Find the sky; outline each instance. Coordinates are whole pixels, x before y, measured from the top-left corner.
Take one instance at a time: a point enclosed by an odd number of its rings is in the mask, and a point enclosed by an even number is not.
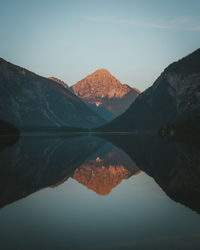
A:
[[[169,64],[185,56],[200,47],[200,0],[194,0],[90,0],[0,0],[0,56],[6,60],[30,70],[40,75],[47,77],[53,76],[59,78],[68,84],[72,85],[97,69],[104,68],[121,81],[142,91],[149,87]]]

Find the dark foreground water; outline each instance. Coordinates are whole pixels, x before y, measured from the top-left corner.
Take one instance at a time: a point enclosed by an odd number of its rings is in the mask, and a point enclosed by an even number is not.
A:
[[[112,249],[116,250],[137,249],[181,249],[200,249],[200,155],[198,147],[177,144],[168,142],[152,136],[112,135],[106,135],[106,138],[90,136],[30,137],[31,136],[21,137],[17,143],[0,151],[0,249],[48,249]]]

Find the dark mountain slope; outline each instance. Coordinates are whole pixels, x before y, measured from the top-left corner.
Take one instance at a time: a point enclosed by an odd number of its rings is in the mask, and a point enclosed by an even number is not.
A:
[[[93,111],[89,109],[85,103],[72,93],[63,85],[54,81],[37,75],[25,69],[12,64],[0,58],[0,118],[17,126],[27,126],[31,125],[44,126],[58,126],[93,127],[103,123],[104,121]]]
[[[142,93],[128,109],[126,112],[108,124],[98,129],[102,131],[124,131],[147,130],[157,130],[157,129],[172,123],[182,121],[200,114],[200,48],[191,54],[176,62],[175,62],[168,66],[152,86]]]
[[[7,147],[11,146],[12,144],[16,143],[19,138],[20,132],[17,128],[13,126],[13,125],[1,120],[0,121],[0,151]]]
[[[63,81],[55,77],[49,77],[48,79],[52,80],[67,88],[68,88],[68,85]]]

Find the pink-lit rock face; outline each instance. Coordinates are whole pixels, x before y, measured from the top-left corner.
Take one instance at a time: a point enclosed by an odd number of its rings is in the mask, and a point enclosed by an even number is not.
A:
[[[113,76],[105,69],[100,69],[73,85],[72,88],[73,92],[79,97],[87,103],[105,119],[107,120],[111,120],[125,111],[140,93],[139,91],[125,84],[123,84]]]

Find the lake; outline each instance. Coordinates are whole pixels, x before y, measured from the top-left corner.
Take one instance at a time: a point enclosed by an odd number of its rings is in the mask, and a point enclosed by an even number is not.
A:
[[[200,151],[199,147],[171,142],[152,135],[138,136],[131,134],[100,134],[95,136],[82,134],[42,136],[38,134],[34,136],[24,134],[14,145],[0,149],[0,221],[1,249],[39,249],[43,250],[47,249],[90,249],[112,249],[116,250],[137,249],[182,249],[200,249]]]

